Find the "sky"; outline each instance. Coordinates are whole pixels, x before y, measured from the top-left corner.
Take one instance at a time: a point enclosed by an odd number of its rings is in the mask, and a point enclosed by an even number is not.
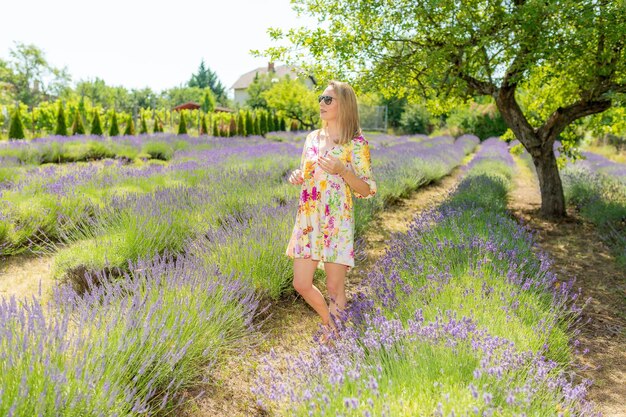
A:
[[[110,0],[103,2],[84,0],[21,0],[6,2],[2,7],[3,18],[0,27],[0,58],[7,60],[16,42],[35,45],[43,51],[49,64],[58,68],[67,67],[73,86],[77,81],[101,78],[107,85],[138,89],[148,87],[158,92],[187,82],[204,59],[205,65],[216,73],[220,81],[229,89],[241,75],[258,67],[267,66],[267,58],[255,58],[248,52],[252,49],[263,50],[276,44],[266,32],[269,27],[286,28],[315,25],[315,20],[309,16],[299,17],[292,9],[289,0],[192,0],[176,2],[159,0]]]

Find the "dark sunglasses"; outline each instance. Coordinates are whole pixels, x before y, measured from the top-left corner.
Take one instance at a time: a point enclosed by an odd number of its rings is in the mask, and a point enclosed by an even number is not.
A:
[[[318,103],[321,103],[322,99],[326,105],[330,105],[335,98],[331,96],[324,95],[320,95],[318,98]]]

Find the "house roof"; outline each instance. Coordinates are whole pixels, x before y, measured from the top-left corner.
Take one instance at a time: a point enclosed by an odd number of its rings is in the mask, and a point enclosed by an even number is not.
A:
[[[177,106],[172,109],[174,111],[179,111],[185,109],[189,110],[198,109],[201,107],[199,104],[192,102],[188,102]]]
[[[268,73],[268,67],[266,66],[264,67],[260,67],[244,74],[235,82],[231,88],[235,90],[238,89],[246,89],[253,82],[257,73],[260,76]],[[282,78],[287,75],[295,79],[298,76],[296,68],[285,65],[274,66],[274,73],[277,78]]]

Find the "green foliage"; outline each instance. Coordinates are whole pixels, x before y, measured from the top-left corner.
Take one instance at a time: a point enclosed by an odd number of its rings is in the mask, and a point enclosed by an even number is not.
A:
[[[75,111],[74,114],[74,118],[72,126],[72,135],[83,135],[86,133],[82,119],[82,115],[79,111]]]
[[[204,60],[202,60],[197,73],[193,74],[191,78],[188,82],[188,87],[203,89],[209,88],[221,104],[226,100],[225,88],[219,80],[215,72],[205,66]],[[208,113],[208,110],[204,111]]]
[[[58,107],[57,118],[57,122],[55,130],[55,135],[62,136],[68,136],[66,120],[65,117],[63,104],[59,101]]]
[[[202,114],[201,118],[200,131],[200,135],[206,135],[210,132],[208,132],[207,122],[206,120],[208,116],[206,114]]]
[[[237,129],[237,123],[234,115],[231,115],[230,117],[229,128],[229,135],[230,137],[235,136],[238,134]]]
[[[14,111],[10,122],[9,131],[8,135],[9,139],[25,139],[24,127],[21,118],[20,110],[18,105]]]
[[[220,136],[219,123],[217,119],[214,119],[212,125],[213,129],[212,130],[212,136],[217,137],[219,137]]]
[[[278,123],[280,128],[278,129],[281,131],[286,131],[286,122],[285,118],[280,117],[277,115],[278,120],[279,118],[279,123]]]
[[[272,82],[271,80],[272,74],[265,74],[259,75],[257,72],[253,81],[248,87],[246,91],[248,95],[248,97],[246,101],[246,105],[253,109],[268,109],[268,105],[267,101],[263,95],[264,92],[269,90],[272,86]]]
[[[202,101],[201,108],[204,113],[208,113],[212,112],[215,108],[215,98],[213,94],[209,91],[205,91],[205,93]]]
[[[149,155],[151,159],[156,159],[166,161],[170,160],[174,154],[174,150],[170,144],[164,142],[150,141],[142,146],[141,153]]]
[[[146,119],[144,114],[142,112],[140,120],[140,134],[148,134],[148,129]]]
[[[431,116],[425,106],[418,104],[410,104],[412,105],[407,105],[400,119],[399,124],[402,132],[406,134],[429,134],[433,131],[433,126],[431,122]]]
[[[132,115],[129,114],[127,118],[125,129],[123,135],[127,136],[131,136],[135,135],[135,128],[133,119]]]
[[[252,118],[250,111],[246,110],[245,113],[245,136],[255,135],[254,134],[254,126]]]
[[[177,134],[180,135],[187,134],[187,125],[186,123],[185,112],[183,111],[180,112],[180,117]]]
[[[245,128],[245,124],[244,121],[245,117],[241,111],[240,111],[237,116],[237,127],[238,135],[243,136],[247,136]]]
[[[261,111],[259,117],[259,131],[261,135],[265,136],[265,135],[268,131],[267,114],[265,111]]]
[[[280,117],[293,119],[303,124],[306,129],[311,129],[319,123],[319,106],[317,100],[317,94],[308,88],[305,83],[298,79],[292,79],[286,77],[275,84],[268,90],[261,94],[266,100],[269,107],[276,110],[276,112]]]
[[[267,115],[267,132],[272,132],[277,130],[275,124],[275,118],[273,114],[269,113]]]
[[[117,118],[117,114],[113,109],[111,117],[111,122],[109,130],[109,136],[113,137],[115,136],[119,136],[120,132],[118,123]]]
[[[104,134],[101,123],[100,115],[98,110],[94,109],[93,112],[93,116],[92,120],[91,131],[90,133],[93,135],[98,135],[102,136]]]

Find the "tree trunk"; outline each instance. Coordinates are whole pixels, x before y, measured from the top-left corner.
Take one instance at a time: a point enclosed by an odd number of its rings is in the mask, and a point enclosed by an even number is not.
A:
[[[530,154],[537,171],[542,201],[540,213],[543,217],[554,218],[562,218],[566,216],[564,194],[553,148],[554,139],[541,136],[529,123],[515,99],[515,86],[501,87],[495,97],[498,108],[508,126]]]
[[[554,152],[551,145],[545,146],[542,152],[533,156],[533,162],[535,166],[539,183],[541,195],[541,208],[540,212],[542,216],[552,218],[562,218],[566,216],[565,203],[562,184],[558,169]]]

